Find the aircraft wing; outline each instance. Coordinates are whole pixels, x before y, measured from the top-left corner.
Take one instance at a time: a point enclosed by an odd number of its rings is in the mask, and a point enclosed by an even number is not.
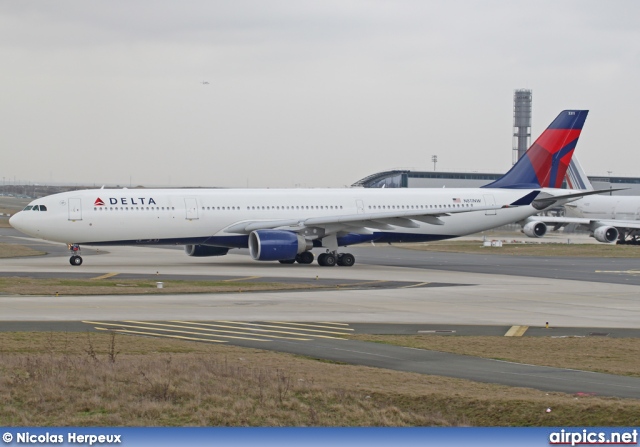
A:
[[[473,211],[494,210],[502,207],[475,207],[465,209],[439,210],[411,210],[343,215],[336,215],[313,217],[301,219],[261,220],[239,222],[226,228],[223,232],[247,234],[255,230],[268,229],[286,229],[295,231],[311,227],[339,226],[344,227],[364,227],[384,229],[388,229],[392,226],[412,228],[420,227],[417,221],[438,225],[445,223],[439,218],[453,214]]]
[[[552,194],[546,191],[541,192],[533,201],[532,206],[539,210],[542,210],[550,207],[563,205],[574,201],[586,196],[605,193],[607,194],[614,191],[624,190],[628,188],[616,188],[618,189],[595,190],[583,191],[578,193],[566,194],[557,194],[559,195]]]
[[[478,211],[484,211],[528,205],[532,203],[540,191],[534,191],[510,204],[497,206],[476,206],[467,208],[445,207],[438,209],[428,209],[392,210],[381,212],[352,214],[348,215],[336,215],[312,217],[300,219],[262,220],[244,221],[233,224],[223,230],[225,233],[248,234],[255,230],[272,229],[281,229],[303,233],[305,229],[320,227],[324,229],[321,236],[342,231],[369,233],[366,229],[375,229],[388,230],[394,227],[417,228],[423,223],[435,225],[441,225],[445,224],[440,218],[448,215]]]

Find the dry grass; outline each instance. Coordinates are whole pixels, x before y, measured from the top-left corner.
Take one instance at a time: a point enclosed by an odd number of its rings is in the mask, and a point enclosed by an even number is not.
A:
[[[593,257],[607,257],[640,258],[640,247],[631,245],[589,244],[536,243],[503,243],[503,247],[484,247],[482,241],[468,241],[445,241],[425,243],[401,244],[393,244],[399,247],[417,250],[443,252],[472,253],[487,255],[495,254],[506,255],[535,256]]]
[[[413,336],[387,335],[366,335],[362,334],[349,337],[357,340],[377,342],[422,349],[446,352],[530,364],[593,371],[621,375],[640,376],[640,339],[634,338],[571,337],[563,338],[541,337],[512,337],[417,335]]]
[[[21,245],[0,243],[0,258],[9,258],[27,256],[35,256],[47,254],[45,252],[32,249],[28,247]],[[0,219],[0,227],[2,227],[2,219]]]
[[[452,379],[357,366],[342,365],[260,350],[173,340],[131,337],[112,334],[66,333],[0,333],[0,425],[9,426],[460,426],[635,426],[640,417],[640,400],[582,397]],[[544,412],[547,407],[554,409],[551,413]]]
[[[0,289],[4,294],[15,295],[76,295],[159,294],[194,293],[237,292],[322,288],[311,284],[281,283],[264,282],[216,281],[198,281],[164,280],[160,277],[135,280],[101,279],[103,280],[88,279],[32,278],[24,277],[8,277],[0,279]],[[163,282],[163,288],[159,289],[156,285],[159,281]]]

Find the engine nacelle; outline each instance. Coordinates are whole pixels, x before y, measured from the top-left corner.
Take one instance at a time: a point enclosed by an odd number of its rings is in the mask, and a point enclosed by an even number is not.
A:
[[[593,235],[596,240],[600,242],[607,243],[613,243],[617,241],[619,234],[618,230],[614,227],[606,226],[600,226],[593,231]]]
[[[230,248],[223,247],[200,245],[185,245],[185,253],[189,256],[198,257],[221,256],[226,255],[229,249]]]
[[[295,259],[296,255],[313,248],[312,242],[297,234],[289,231],[275,230],[256,230],[250,234],[248,243],[251,256],[254,260],[266,261]]]
[[[531,221],[522,227],[522,231],[529,237],[536,238],[541,238],[546,234],[547,230],[547,226],[544,222],[538,221]]]

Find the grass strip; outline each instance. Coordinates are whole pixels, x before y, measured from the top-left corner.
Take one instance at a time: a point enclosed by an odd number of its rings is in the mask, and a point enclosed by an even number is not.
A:
[[[584,257],[623,258],[640,258],[640,246],[627,245],[595,244],[534,243],[510,242],[503,242],[502,247],[485,247],[482,241],[466,241],[445,241],[426,243],[402,244],[392,244],[395,246],[409,249],[425,251],[467,253],[490,255],[496,254],[502,255],[558,257]]]
[[[28,256],[37,256],[46,254],[45,252],[37,250],[27,247],[23,245],[10,244],[0,243],[0,258],[8,258]]]
[[[82,333],[5,333],[0,333],[0,424],[6,426],[557,426],[635,426],[640,414],[640,400],[570,395],[366,367],[329,363],[287,354],[230,346],[110,334]]]
[[[102,279],[104,280],[16,277],[5,277],[0,279],[0,292],[9,295],[81,295],[156,294],[178,294],[228,292],[261,291],[323,288],[319,285],[296,283],[260,282],[242,282],[167,280],[157,277],[132,280]],[[163,282],[163,288],[157,288],[157,282]]]

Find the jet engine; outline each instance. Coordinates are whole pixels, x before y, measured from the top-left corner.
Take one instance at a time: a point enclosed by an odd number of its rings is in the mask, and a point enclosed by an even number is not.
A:
[[[185,253],[189,256],[198,257],[221,256],[226,255],[229,249],[230,248],[223,247],[200,245],[185,245]]]
[[[296,255],[313,248],[312,242],[297,234],[289,231],[275,230],[256,230],[249,234],[249,248],[251,256],[254,260],[266,261],[295,259]]]
[[[593,231],[593,235],[596,240],[600,242],[607,243],[613,243],[617,241],[619,234],[618,230],[614,227],[606,226],[600,226]]]
[[[547,230],[547,226],[544,222],[538,221],[531,221],[522,227],[522,231],[529,237],[536,238],[541,238],[546,234]]]

